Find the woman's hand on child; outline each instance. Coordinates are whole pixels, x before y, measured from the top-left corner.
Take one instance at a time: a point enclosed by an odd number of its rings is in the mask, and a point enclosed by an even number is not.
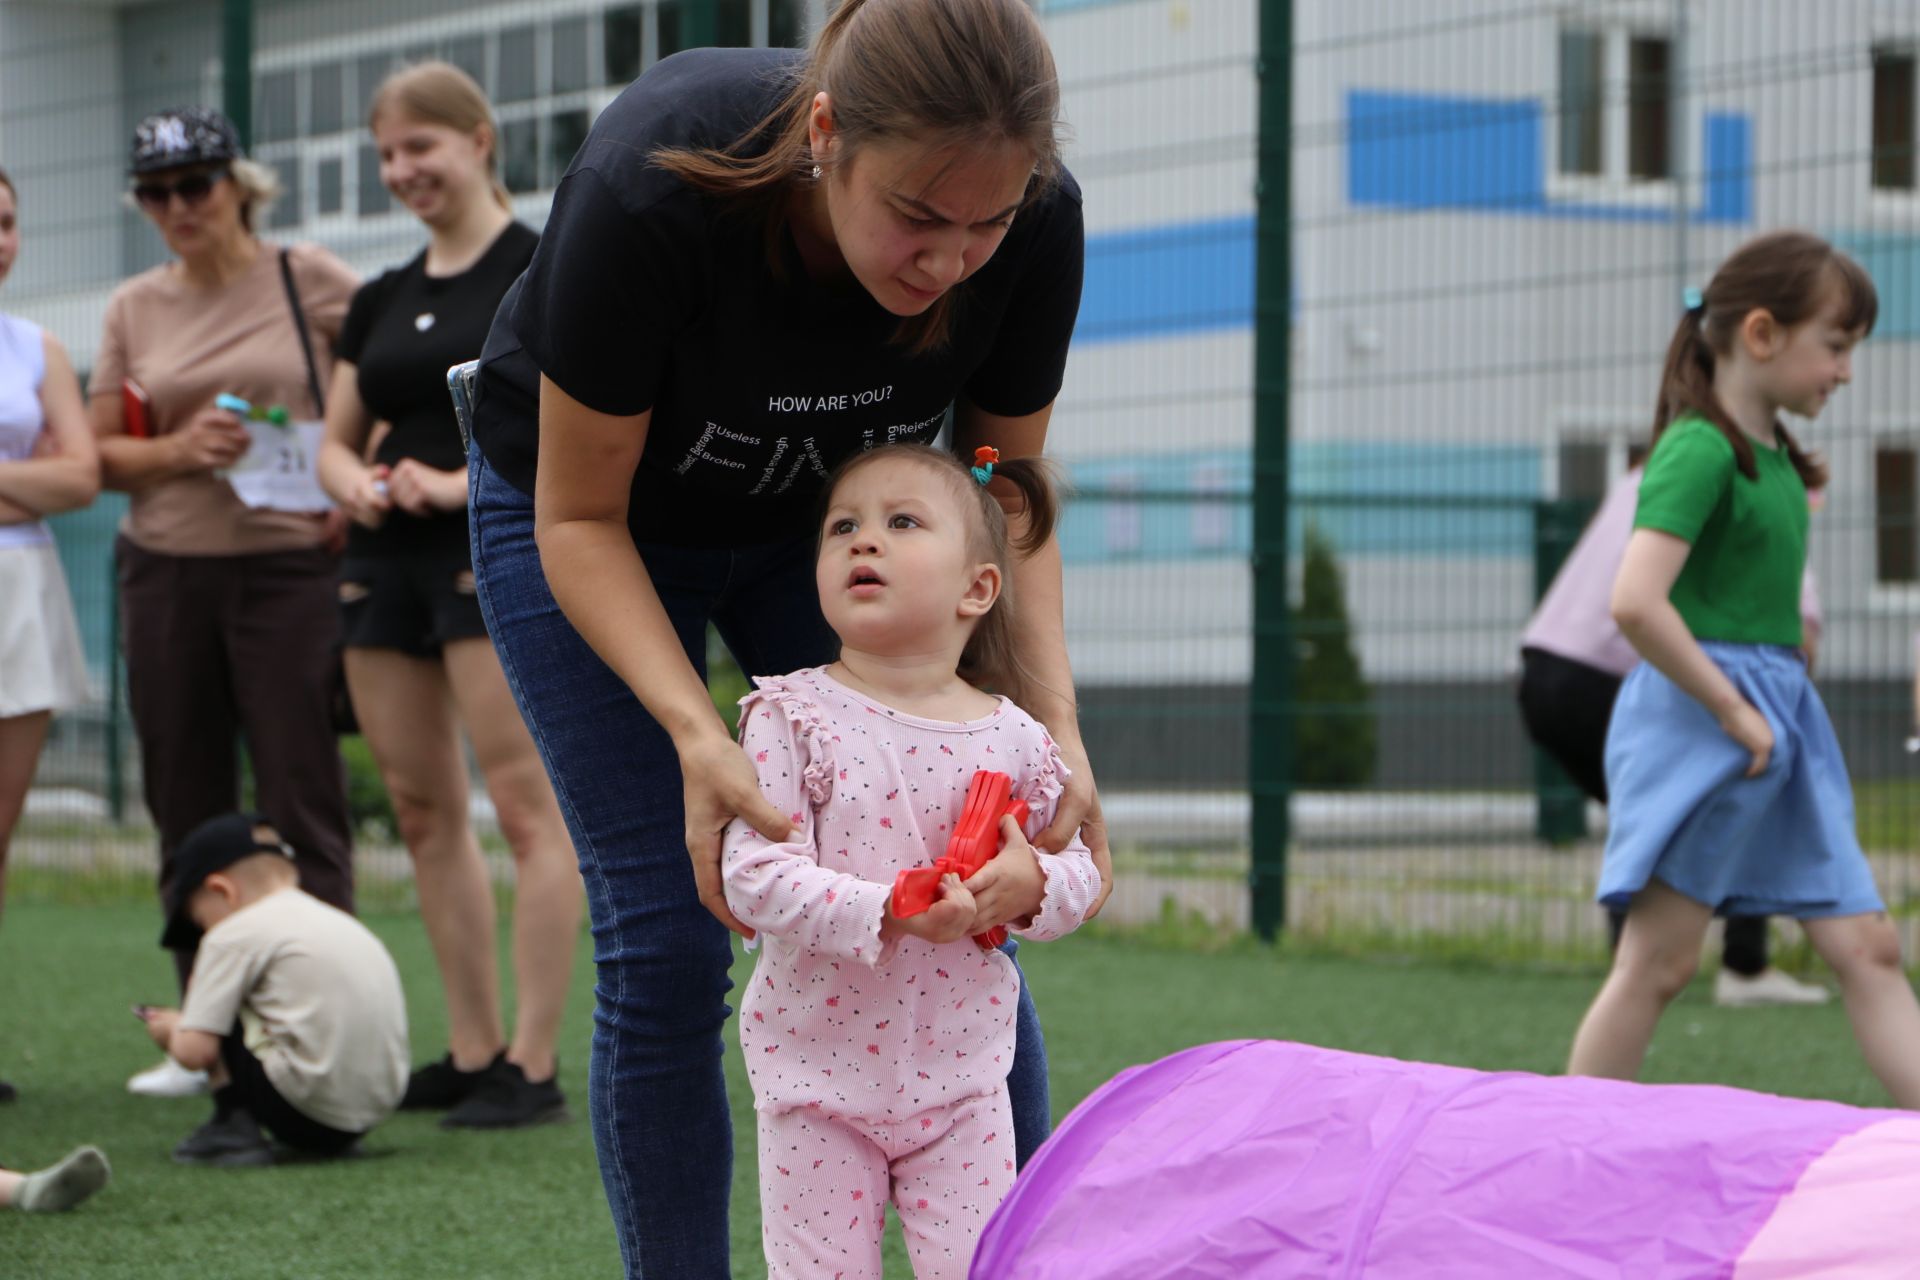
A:
[[[1765,716],[1749,702],[1743,699],[1720,720],[1723,731],[1744,749],[1751,753],[1752,761],[1745,776],[1756,777],[1766,769],[1775,743],[1773,731]]]
[[[981,933],[997,925],[1027,923],[1040,909],[1045,899],[1046,877],[1039,865],[1037,854],[1012,816],[1003,816],[1000,826],[1002,844],[999,853],[965,882],[978,909],[972,932]]]
[[[895,932],[917,937],[934,944],[956,942],[986,929],[978,920],[977,897],[957,875],[948,872],[940,881],[941,896],[924,912],[907,918],[894,917],[890,908],[885,921],[892,929],[883,929],[883,933]]]
[[[772,842],[786,841],[792,833],[792,823],[768,803],[760,791],[758,777],[744,750],[717,726],[715,732],[699,737],[680,749],[685,818],[684,839],[692,861],[699,899],[725,927],[747,939],[754,938],[754,931],[740,921],[727,906],[721,870],[722,833],[736,816]]]
[[[1056,744],[1070,773],[1052,823],[1033,843],[1048,853],[1057,853],[1067,848],[1077,829],[1092,856],[1101,881],[1098,895],[1084,918],[1089,921],[1099,914],[1113,888],[1113,874],[1109,842],[1096,783],[1082,743],[1076,737],[1069,740],[1057,738]]]

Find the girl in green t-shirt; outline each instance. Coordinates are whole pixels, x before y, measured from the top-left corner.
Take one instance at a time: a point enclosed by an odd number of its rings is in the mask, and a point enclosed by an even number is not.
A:
[[[1632,536],[1613,591],[1612,614],[1643,660],[1626,679],[1615,707],[1605,756],[1612,817],[1597,896],[1628,915],[1611,973],[1575,1036],[1569,1072],[1621,1078],[1635,1077],[1664,1006],[1692,979],[1713,914],[1793,914],[1839,978],[1848,1012],[1868,1064],[1900,1106],[1920,1109],[1920,1006],[1903,970],[1900,945],[1855,834],[1850,782],[1826,710],[1808,678],[1797,609],[1807,531],[1807,489],[1825,484],[1825,466],[1802,451],[1776,417],[1782,409],[1811,420],[1850,378],[1852,349],[1873,328],[1876,292],[1862,268],[1813,235],[1782,231],[1749,242],[1725,262],[1703,294],[1692,295],[1669,349]]]

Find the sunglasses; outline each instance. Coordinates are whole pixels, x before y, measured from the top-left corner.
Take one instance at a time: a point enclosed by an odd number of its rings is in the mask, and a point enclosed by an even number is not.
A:
[[[217,182],[229,176],[229,171],[223,168],[215,170],[187,175],[172,182],[140,182],[133,187],[133,196],[142,207],[156,211],[165,209],[173,196],[178,195],[185,205],[194,206],[205,200]]]

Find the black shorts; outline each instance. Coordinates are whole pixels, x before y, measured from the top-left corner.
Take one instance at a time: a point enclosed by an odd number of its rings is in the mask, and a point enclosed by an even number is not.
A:
[[[336,1129],[307,1116],[278,1093],[257,1057],[246,1047],[241,1028],[237,1026],[221,1040],[221,1056],[240,1105],[263,1127],[285,1146],[314,1155],[337,1155],[352,1145],[362,1134]]]
[[[339,593],[345,647],[393,649],[418,657],[438,657],[446,643],[487,636],[477,598],[470,556],[464,544],[413,547],[372,557],[349,556],[341,565]]]
[[[1604,804],[1608,798],[1604,764],[1606,738],[1613,706],[1623,681],[1620,677],[1546,651],[1528,647],[1522,649],[1522,673],[1518,696],[1528,737],[1558,763],[1587,795]]]

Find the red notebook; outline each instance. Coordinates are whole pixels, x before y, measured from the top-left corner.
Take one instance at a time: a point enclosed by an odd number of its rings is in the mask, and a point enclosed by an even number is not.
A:
[[[122,386],[123,408],[123,420],[126,434],[135,438],[151,438],[152,428],[149,396],[139,384],[130,379],[124,379]]]

